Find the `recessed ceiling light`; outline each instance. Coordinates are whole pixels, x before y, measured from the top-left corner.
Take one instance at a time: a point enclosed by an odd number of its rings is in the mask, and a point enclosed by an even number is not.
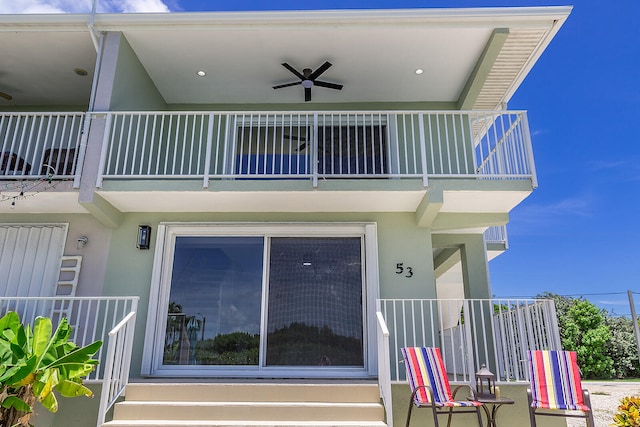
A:
[[[424,70],[419,68],[415,70],[415,74],[418,75],[419,75],[423,74]]]
[[[80,68],[75,68],[74,71],[77,75],[82,76],[87,76],[88,74],[89,73],[85,70]]]
[[[201,77],[204,77],[206,74],[206,72],[202,70],[198,70],[200,71],[197,71],[197,75]]]

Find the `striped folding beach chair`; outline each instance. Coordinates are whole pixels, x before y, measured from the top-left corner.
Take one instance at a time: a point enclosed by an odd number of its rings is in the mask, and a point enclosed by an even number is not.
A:
[[[412,347],[401,349],[406,367],[408,381],[412,392],[409,404],[406,425],[408,427],[410,423],[413,406],[420,408],[425,407],[432,409],[434,425],[438,427],[438,414],[448,414],[448,426],[451,424],[451,415],[462,413],[476,413],[479,426],[483,426],[480,413],[481,403],[474,400],[475,392],[469,385],[457,386],[452,393],[439,348]],[[471,398],[464,400],[455,400],[456,392],[463,387],[468,387]]]
[[[572,351],[559,351],[533,350],[529,352],[531,389],[527,389],[531,426],[536,427],[536,415],[558,416],[565,417],[585,418],[588,427],[595,427],[588,390],[582,389],[576,353]]]

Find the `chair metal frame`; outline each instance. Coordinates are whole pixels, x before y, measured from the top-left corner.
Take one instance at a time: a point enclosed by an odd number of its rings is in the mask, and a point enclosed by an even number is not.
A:
[[[451,418],[453,414],[476,413],[479,426],[483,427],[482,419],[480,409],[484,405],[475,400],[475,390],[469,385],[457,385],[452,392],[444,368],[439,348],[414,347],[401,349],[407,370],[407,378],[412,389],[408,410],[406,423],[406,427],[409,427],[414,406],[418,408],[431,408],[435,427],[439,427],[438,415],[447,414],[448,416],[447,427],[451,425]],[[439,396],[432,390],[437,386],[433,381],[430,375],[426,375],[429,385],[413,385],[418,383],[416,378],[411,378],[413,370],[409,359],[411,352],[430,353],[434,358],[434,362],[440,365],[439,367],[444,374],[438,378],[441,382],[441,391],[445,393],[446,400],[438,400]],[[469,388],[469,398],[464,400],[455,400],[456,393],[463,388]],[[423,401],[419,395],[420,391],[424,389],[427,395],[427,400]],[[432,373],[435,371],[426,366],[424,367]],[[423,374],[421,378],[426,378]],[[456,408],[464,408],[460,409],[453,410]]]

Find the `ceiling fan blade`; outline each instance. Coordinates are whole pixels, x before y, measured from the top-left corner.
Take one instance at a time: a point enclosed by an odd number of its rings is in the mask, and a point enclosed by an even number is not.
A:
[[[282,63],[283,66],[295,75],[302,80],[306,79],[305,78],[303,75],[287,63]]]
[[[11,101],[12,100],[12,96],[4,92],[1,92],[0,90],[0,97],[5,99],[9,101]]]
[[[295,82],[283,84],[275,86],[273,86],[273,89],[277,89],[281,88],[288,87],[296,85],[300,85],[301,83],[301,81],[297,81],[299,82]]]
[[[315,81],[314,84],[316,86],[324,87],[338,90],[342,90],[343,86],[343,85],[328,82],[320,81]]]
[[[333,65],[330,62],[326,61],[326,62],[313,72],[309,77],[310,80],[314,80],[327,70],[327,69]]]
[[[305,88],[305,102],[311,101],[311,88],[309,87],[310,88]]]
[[[298,135],[289,135],[285,134],[281,137],[286,140],[297,141],[305,141],[308,139],[304,136]]]

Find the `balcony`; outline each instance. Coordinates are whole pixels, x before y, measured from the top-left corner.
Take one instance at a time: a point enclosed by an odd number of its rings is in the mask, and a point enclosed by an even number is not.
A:
[[[536,179],[525,112],[236,112],[114,113],[107,114],[98,188],[106,180],[129,179],[202,179],[205,189],[211,180],[234,179],[308,179],[317,187],[319,179],[341,178],[358,179],[388,179],[419,178],[427,184],[429,177],[500,179]]]
[[[50,177],[59,179],[74,177],[79,170],[78,165],[79,151],[84,119],[84,113],[0,113],[0,179],[9,180],[20,180],[25,178]]]
[[[463,179],[474,184],[475,200],[479,202],[478,190],[515,190],[515,196],[505,199],[495,191],[495,198],[482,197],[483,204],[499,202],[486,212],[507,212],[537,186],[526,113],[521,111],[335,111],[331,112],[118,112],[84,113],[0,113],[0,179],[18,181],[26,178],[70,180],[64,191],[80,187],[81,179],[97,179],[87,183],[119,211],[168,211],[166,200],[173,198],[174,205],[189,206],[196,211],[210,211],[210,204],[224,205],[229,211],[255,210],[256,204],[268,211],[280,211],[287,202],[295,202],[286,210],[333,211],[377,211],[384,206],[392,211],[415,211],[428,189],[434,190],[432,181],[449,182]],[[253,191],[252,207],[232,196],[242,191]],[[95,153],[85,154],[86,147],[94,147]],[[331,195],[341,191],[343,201]],[[459,184],[449,184],[449,188],[458,189]]]
[[[168,113],[164,112],[107,113],[107,126],[104,137],[99,185],[106,179],[139,178],[144,179],[155,178],[202,179],[206,188],[210,179],[248,178],[252,179],[307,178],[317,183],[317,178],[396,178],[471,177],[489,179],[533,179],[535,174],[525,112],[426,112],[243,112],[239,113],[201,112]],[[77,171],[84,113],[1,113],[0,118],[0,175],[5,179],[17,179],[29,176],[73,177]]]

